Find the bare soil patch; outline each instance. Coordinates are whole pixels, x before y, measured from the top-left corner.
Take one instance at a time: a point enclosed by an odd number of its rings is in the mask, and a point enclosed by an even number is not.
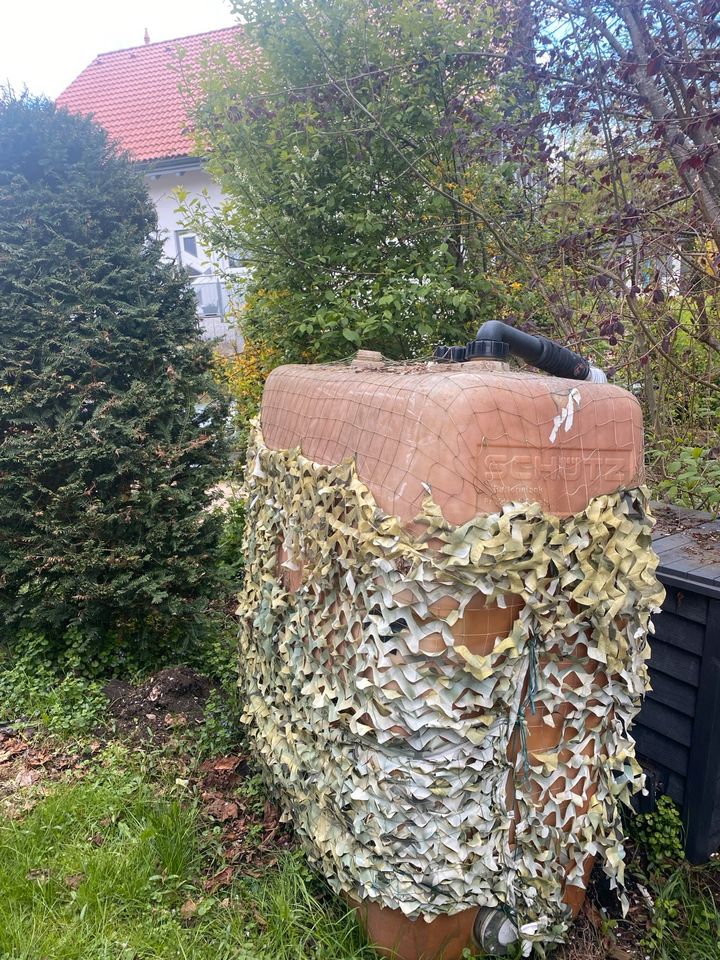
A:
[[[176,666],[163,669],[138,686],[119,680],[110,680],[102,690],[109,701],[109,709],[119,731],[128,734],[165,734],[174,728],[203,722],[205,706],[210,694],[217,687],[212,681],[186,666]]]

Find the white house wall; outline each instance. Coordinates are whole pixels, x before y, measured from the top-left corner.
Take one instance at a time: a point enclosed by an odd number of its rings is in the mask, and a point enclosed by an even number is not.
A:
[[[203,198],[207,194],[207,202],[214,206],[222,201],[222,194],[218,185],[200,168],[159,173],[147,173],[145,178],[150,196],[156,208],[158,217],[158,231],[163,241],[164,251],[168,259],[174,260],[182,265],[188,265],[189,258],[186,253],[184,261],[179,238],[186,231],[177,212],[178,202],[175,192],[180,187],[191,197]],[[218,284],[221,303],[219,314],[206,316],[199,310],[200,321],[207,338],[223,338],[222,350],[227,353],[242,347],[242,339],[239,333],[228,324],[224,316],[228,296],[225,284],[220,282],[218,267],[198,242],[198,258],[193,260],[193,266],[206,276],[194,278],[193,285],[204,289],[199,291],[200,299]]]
[[[150,173],[145,176],[151,198],[156,206],[159,230],[164,234],[164,246],[166,255],[173,260],[177,257],[176,232],[183,229],[177,210],[178,202],[174,192],[179,188],[186,190],[190,195],[200,197],[206,190],[211,204],[219,203],[222,199],[222,194],[218,185],[200,168],[191,170],[157,174]]]

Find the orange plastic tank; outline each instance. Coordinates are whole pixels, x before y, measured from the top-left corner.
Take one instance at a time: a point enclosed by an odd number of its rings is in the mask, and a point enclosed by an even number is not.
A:
[[[409,525],[419,512],[428,487],[447,520],[459,525],[481,513],[491,513],[510,501],[539,502],[546,511],[565,517],[583,510],[594,496],[636,486],[642,480],[643,460],[642,414],[639,404],[630,393],[614,385],[565,380],[525,371],[511,371],[504,362],[484,361],[450,364],[386,364],[364,357],[346,366],[285,366],[274,370],[267,380],[262,403],[261,424],[265,442],[274,449],[300,448],[307,459],[333,465],[353,456],[361,479],[368,485],[380,507]]]
[[[477,360],[461,363],[386,363],[379,355],[363,352],[349,365],[285,366],[274,370],[266,383],[261,412],[262,436],[267,447],[281,452],[298,448],[304,457],[317,464],[336,465],[350,458],[381,509],[411,532],[429,491],[448,523],[459,526],[480,514],[493,514],[509,503],[539,503],[544,513],[566,518],[584,511],[593,498],[638,486],[643,476],[643,443],[641,410],[636,400],[624,390],[608,384],[562,379],[524,370],[520,372],[497,360]],[[371,939],[384,955],[406,960],[459,960],[465,948],[477,946],[485,923],[502,927],[502,919],[474,908],[426,919],[413,919],[374,900],[358,901],[347,891]],[[510,597],[504,608],[486,604],[480,592],[453,626],[455,641],[481,657],[509,633],[524,604]],[[530,760],[554,750],[562,759],[563,706],[584,683],[582,670],[568,668],[564,688],[557,690],[555,718],[547,716],[547,707],[525,711],[525,751]],[[589,775],[579,795],[567,797],[552,815],[551,827],[562,829],[561,817],[589,809],[595,790]],[[541,809],[549,797],[564,796],[565,782],[548,776],[535,784],[532,799]],[[585,877],[566,883],[563,896],[574,915],[579,910],[593,857],[584,864]],[[422,649],[429,656],[443,653],[440,634],[424,638]],[[521,818],[510,778],[505,799],[511,818]],[[537,669],[542,673],[544,657],[565,658],[565,649],[543,649]],[[453,608],[452,596],[437,600],[435,612],[444,615]],[[518,735],[510,739],[509,761],[517,761],[521,747]],[[303,571],[286,572],[290,589],[299,589]],[[583,670],[601,672],[603,665],[585,656]],[[507,930],[494,931],[500,954]]]

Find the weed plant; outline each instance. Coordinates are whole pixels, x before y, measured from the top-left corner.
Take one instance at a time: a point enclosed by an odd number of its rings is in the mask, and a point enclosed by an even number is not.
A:
[[[647,884],[654,900],[649,923],[641,944],[652,960],[716,960],[720,955],[720,864],[714,860],[702,867],[693,867],[684,861],[682,820],[678,808],[668,796],[661,796],[654,812],[635,816],[630,823],[630,830],[640,855],[639,860],[633,864],[633,872]]]
[[[654,812],[637,815],[631,821],[631,827],[635,840],[639,845],[651,875],[665,875],[673,870],[676,864],[684,858],[682,821],[679,810],[670,797],[661,795]]]
[[[720,913],[718,907],[720,888],[720,865],[716,860],[702,867],[693,867],[687,864],[679,864],[656,890],[656,896],[651,925],[642,943],[653,960],[716,960],[720,955]]]
[[[97,681],[70,674],[58,676],[51,668],[30,658],[24,658],[0,668],[0,722],[23,725],[41,725],[47,732],[66,738],[85,735],[108,721],[108,702],[102,692],[102,685]]]

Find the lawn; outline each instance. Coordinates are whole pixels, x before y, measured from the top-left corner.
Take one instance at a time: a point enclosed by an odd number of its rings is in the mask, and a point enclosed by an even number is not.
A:
[[[245,870],[228,867],[223,844],[223,801],[203,799],[205,780],[198,778],[199,768],[172,747],[137,750],[113,742],[99,747],[96,741],[63,753],[56,747],[31,747],[0,765],[13,778],[2,781],[5,815],[0,822],[0,956],[5,960],[150,960],[174,958],[201,960],[293,960],[309,956],[324,960],[358,960],[371,957],[351,914],[325,892],[296,851],[262,848],[264,799],[259,795],[257,779],[250,776],[233,801],[250,817],[244,846]]]
[[[202,684],[205,711],[198,714],[185,687],[174,706],[158,678],[125,694],[124,715],[116,703],[111,709],[98,684],[71,680],[51,688],[14,670],[14,700],[6,683],[0,740],[0,960],[334,960],[371,960],[377,956],[365,942],[353,915],[309,869],[275,806],[266,798],[263,784],[244,750],[234,707],[225,695]],[[629,870],[631,909],[622,919],[602,885],[593,890],[566,946],[554,954],[560,960],[716,960],[720,954],[720,865],[714,861],[702,868],[691,868],[677,858],[676,818],[664,816],[641,829],[642,842],[631,846]],[[128,721],[127,703],[134,705],[135,722]],[[147,712],[154,695],[159,706]],[[187,713],[174,712],[179,703]]]

